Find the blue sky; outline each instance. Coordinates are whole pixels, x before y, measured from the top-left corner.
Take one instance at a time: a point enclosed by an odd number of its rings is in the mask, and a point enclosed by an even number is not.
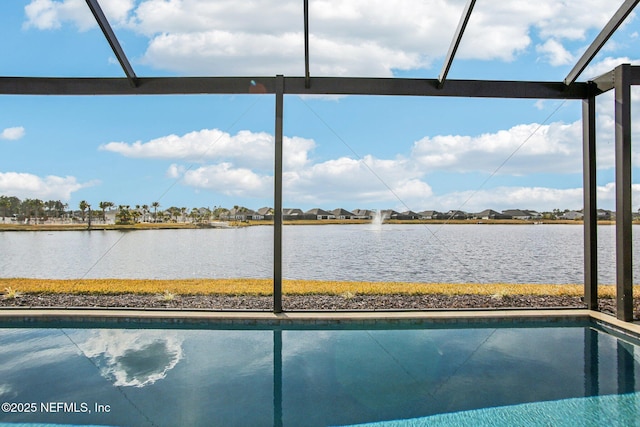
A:
[[[285,144],[284,207],[415,210],[466,210],[523,208],[541,210],[582,208],[581,102],[399,97],[285,97]],[[269,95],[241,95],[233,96],[163,96],[108,97],[0,96],[0,195],[61,200],[76,208],[82,199],[96,206],[102,201],[133,205],[159,202],[162,207],[273,206],[273,161],[274,97]],[[104,0],[100,2],[138,76],[303,76],[302,1]],[[310,0],[311,76],[437,77],[466,1],[422,0]],[[448,78],[562,81],[623,0],[539,1],[478,2]],[[117,77],[125,76],[83,0],[4,1],[0,6],[0,76]],[[598,162],[599,208],[614,209],[613,162],[613,100],[610,93],[598,99]],[[632,14],[578,80],[594,77],[622,63],[640,64],[638,17]],[[640,208],[640,179],[634,166],[634,210]],[[634,90],[634,123],[640,123],[639,92]],[[638,151],[634,149],[633,166],[639,165]],[[634,125],[633,140],[640,133]]]

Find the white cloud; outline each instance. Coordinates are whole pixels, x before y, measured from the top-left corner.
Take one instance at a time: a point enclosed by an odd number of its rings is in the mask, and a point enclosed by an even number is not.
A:
[[[360,160],[344,157],[315,164],[303,170],[285,172],[283,178],[283,190],[288,198],[305,203],[311,203],[320,204],[342,199],[348,200],[352,203],[372,203],[388,201],[424,199],[432,195],[432,188],[422,180],[423,174],[408,159],[382,160],[369,155]]]
[[[236,168],[230,163],[223,162],[219,164],[200,167],[196,169],[186,171],[182,179],[183,184],[194,188],[210,190],[230,196],[262,198],[269,194],[273,193],[273,180],[272,176],[266,175],[261,175],[249,169],[243,168]]]
[[[549,38],[575,40],[584,40],[588,30],[595,29],[600,30],[611,18],[619,6],[619,2],[604,2],[600,0],[586,0],[582,1],[563,2],[553,1],[540,1],[529,3],[530,7],[545,9],[536,25],[540,32],[540,35],[544,38]]]
[[[545,106],[546,103],[545,100],[536,100],[534,104],[535,108],[539,110],[543,110]]]
[[[69,22],[76,26],[80,31],[86,31],[97,26],[96,21],[87,5],[86,1],[82,0],[32,0],[25,8],[25,12],[27,19],[24,26],[27,28],[33,27],[42,30],[49,30],[61,28],[64,23]],[[127,18],[134,5],[134,0],[110,0],[100,2],[100,6],[112,25],[117,24],[122,24]]]
[[[199,131],[190,132],[181,136],[175,135],[170,135],[154,139],[146,142],[138,141],[131,144],[123,142],[110,142],[99,147],[100,150],[114,152],[128,157],[137,158],[178,159],[199,162],[214,160],[232,160],[235,164],[240,166],[261,169],[273,169],[274,161],[274,136],[264,132],[241,131],[233,136],[217,129],[204,129]],[[283,142],[284,148],[287,154],[284,159],[286,168],[300,168],[308,163],[308,152],[314,148],[315,144],[313,140],[297,137],[284,137]]]
[[[0,139],[11,140],[16,140],[20,139],[25,136],[25,131],[24,127],[9,127],[11,128],[6,128],[0,132]]]
[[[366,154],[362,159],[346,157],[317,161],[310,156],[316,145],[313,140],[299,137],[285,137],[283,186],[287,198],[298,203],[321,205],[339,200],[365,205],[373,203],[403,203],[424,208],[454,206],[472,193],[464,192],[443,196],[430,184],[430,176],[436,172],[479,173],[487,176],[495,171],[502,175],[522,176],[541,173],[578,174],[582,172],[582,122],[578,121],[568,124],[560,122],[543,125],[533,123],[518,125],[506,130],[474,136],[456,135],[438,135],[417,140],[408,155],[385,159]],[[177,179],[186,186],[236,197],[262,198],[273,193],[273,138],[270,134],[242,131],[233,136],[218,130],[205,129],[180,136],[171,135],[146,142],[105,144],[102,149],[133,157],[193,161],[190,166],[183,163],[174,163],[167,169],[167,176]],[[550,205],[544,197],[558,204],[564,196],[568,203],[581,197],[576,191],[535,188],[510,189],[506,187],[489,198],[483,189],[475,199],[493,201],[508,207],[519,201],[531,201],[530,206]],[[599,139],[604,141],[613,126],[612,112],[600,111],[598,117]],[[605,169],[613,167],[613,154],[609,145],[600,143],[598,154],[598,168]],[[640,159],[634,151],[634,158]]]
[[[303,4],[296,0],[259,0],[250,2],[178,0],[111,0],[101,3],[112,25],[127,28],[149,38],[148,48],[139,60],[154,67],[185,74],[288,75],[303,75]],[[418,2],[411,0],[388,1],[384,0],[317,0],[310,3],[310,27],[311,65],[314,75],[392,76],[394,70],[429,69],[445,55],[463,10],[465,1],[426,0]],[[533,34],[541,39],[538,45],[541,54],[555,64],[566,64],[571,56],[562,43],[566,41],[584,40],[588,31],[599,30],[615,12],[616,4],[599,0],[586,0],[582,2],[559,2],[555,0],[540,0],[536,2],[488,2],[476,5],[458,53],[458,58],[511,61],[531,47]],[[25,8],[27,19],[25,26],[41,29],[55,29],[69,21],[82,31],[95,27],[95,22],[83,0],[32,0]]]
[[[71,176],[63,177],[50,175],[43,178],[29,173],[5,172],[0,172],[0,193],[15,196],[22,199],[27,198],[36,198],[44,200],[70,200],[71,194],[83,188],[97,184],[95,182],[81,183],[77,182],[76,178]]]
[[[545,43],[540,45],[536,46],[536,51],[542,55],[552,66],[559,66],[568,64],[572,63],[574,59],[572,54],[565,49],[559,42],[553,39],[548,39]]]
[[[490,189],[471,190],[451,193],[437,197],[434,204],[438,210],[458,209],[469,212],[478,212],[488,208],[496,210],[503,210],[512,208],[527,209],[534,209],[540,211],[551,211],[556,208],[562,208],[579,209],[582,205],[582,199],[583,193],[582,188],[561,189],[542,187],[510,187],[504,186]]]
[[[430,206],[435,209],[447,210],[452,209],[458,209],[470,212],[478,212],[488,208],[496,210],[502,210],[515,208],[522,209],[534,209],[540,211],[553,211],[553,209],[583,209],[583,188],[568,188],[564,189],[545,187],[500,186],[495,188],[454,192],[432,198]],[[615,210],[615,183],[609,183],[597,187],[598,208]],[[640,206],[640,184],[632,184],[633,211],[637,210]]]
[[[414,143],[411,157],[430,171],[443,170],[461,172],[473,172],[478,171],[490,173],[500,168],[498,173],[519,175],[538,172],[572,173],[581,171],[582,126],[580,121],[571,124],[553,123],[549,125],[529,124],[518,125],[506,130],[477,136],[445,135],[424,138]],[[510,155],[514,155],[505,165],[500,166]]]

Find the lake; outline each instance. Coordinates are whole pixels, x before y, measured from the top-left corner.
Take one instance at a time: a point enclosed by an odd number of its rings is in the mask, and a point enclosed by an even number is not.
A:
[[[477,283],[547,283],[570,284],[583,282],[583,229],[581,225],[427,225],[355,224],[344,225],[285,226],[283,233],[283,276],[287,279],[304,279],[358,281],[391,281]],[[124,278],[145,279],[212,278],[272,278],[273,228],[267,225],[233,229],[210,229],[110,231],[0,232],[0,277],[57,278]],[[599,283],[610,284],[615,283],[615,226],[599,226]],[[634,225],[634,260],[637,254],[638,226]],[[640,278],[638,263],[634,263],[634,278]]]

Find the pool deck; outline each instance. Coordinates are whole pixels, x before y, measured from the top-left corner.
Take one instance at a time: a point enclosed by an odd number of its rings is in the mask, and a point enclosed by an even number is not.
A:
[[[291,311],[280,313],[253,311],[162,310],[55,308],[50,309],[28,308],[8,308],[0,310],[0,327],[4,324],[9,324],[58,323],[112,323],[125,324],[130,327],[140,323],[141,327],[152,325],[158,326],[176,324],[185,325],[262,326],[325,325],[373,325],[377,324],[442,325],[456,324],[469,326],[473,324],[500,323],[512,324],[537,322],[554,323],[580,321],[595,321],[626,332],[640,338],[640,323],[622,322],[611,315],[584,309],[455,310],[443,311],[436,310],[418,311]]]

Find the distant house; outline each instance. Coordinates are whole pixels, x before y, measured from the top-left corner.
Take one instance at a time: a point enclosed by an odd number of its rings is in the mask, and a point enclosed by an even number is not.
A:
[[[415,212],[411,211],[407,211],[400,213],[393,219],[404,220],[416,220],[422,218],[420,217],[422,216]]]
[[[453,219],[454,220],[463,220],[469,218],[469,214],[463,211],[457,210],[449,210],[445,215],[445,219],[449,220]]]
[[[526,209],[528,210],[523,210],[523,212],[527,213],[530,215],[531,219],[540,219],[544,216],[542,214],[536,211]]]
[[[257,219],[263,219],[254,211],[245,207],[237,207],[239,208],[234,207],[227,213],[227,217],[229,220],[244,221],[252,220]]]
[[[596,210],[597,220],[611,220],[613,215],[612,211],[601,209]]]
[[[262,216],[262,219],[267,220],[273,220],[274,216],[274,209],[270,207],[263,207],[259,209],[258,208],[257,213],[258,215]]]
[[[388,209],[389,210],[381,210],[380,213],[381,217],[383,220],[392,219],[397,219],[399,213],[396,211]]]
[[[490,220],[493,219],[511,219],[512,217],[503,213],[500,213],[494,210],[490,209],[487,209],[483,211],[475,214],[474,214],[473,218],[478,219]]]
[[[299,220],[304,219],[304,213],[301,209],[295,208],[283,208],[282,213],[283,220]]]
[[[444,216],[444,214],[440,212],[433,210],[424,210],[426,211],[419,212],[420,218],[421,219],[442,219]]]
[[[112,209],[105,211],[105,218],[106,224],[115,224],[116,220],[116,215],[118,212],[118,210],[116,209]]]
[[[335,219],[335,215],[332,213],[319,208],[313,208],[315,209],[311,209],[304,213],[304,217],[305,219],[316,220],[322,220]]]
[[[582,212],[574,211],[569,211],[564,213],[561,217],[561,219],[572,220],[579,220],[583,218],[584,216]]]
[[[336,219],[354,219],[355,215],[353,213],[341,208],[338,208],[331,211],[331,215],[332,213]]]
[[[516,209],[511,209],[509,210],[504,210],[503,209],[502,214],[510,216],[513,219],[524,220],[528,220],[532,219],[532,215],[530,212],[522,210]]]
[[[375,216],[375,212],[371,210],[355,209],[353,212],[353,218],[356,219],[360,219],[371,220]]]

